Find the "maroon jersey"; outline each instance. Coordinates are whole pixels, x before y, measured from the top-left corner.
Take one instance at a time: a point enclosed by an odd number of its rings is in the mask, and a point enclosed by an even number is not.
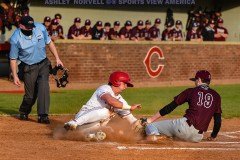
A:
[[[108,39],[110,40],[114,40],[110,37],[112,36],[116,38],[119,38],[119,34],[118,31],[115,31],[114,28],[111,28],[109,32]]]
[[[215,34],[220,33],[228,34],[228,32],[226,28],[222,27],[215,27]],[[218,37],[220,38],[214,38],[215,41],[225,41],[227,40],[223,37]]]
[[[166,40],[173,38],[174,33],[172,28],[169,32],[166,28],[162,33],[162,40],[168,41]]]
[[[59,31],[60,30],[50,28],[49,33],[50,36],[55,36],[60,38]]]
[[[56,29],[53,29],[50,25],[49,34],[50,36],[54,36],[58,37],[62,39],[64,39],[63,35],[63,31],[62,26],[59,25],[59,27],[58,25]]]
[[[221,106],[221,98],[219,94],[215,91],[204,85],[200,85],[200,86],[193,88],[189,88],[182,92],[177,96],[173,100],[179,105],[184,104],[182,103],[188,102],[189,107],[186,111],[186,114],[184,115],[197,130],[206,132],[214,113],[222,113]]]
[[[130,38],[134,38],[134,37],[138,39],[139,38],[140,38],[144,37],[143,32],[143,30],[140,30],[136,25],[131,31]]]
[[[152,39],[159,38],[160,40],[160,29],[156,28],[158,27],[152,26],[149,30],[150,38]]]
[[[173,34],[174,38],[183,38],[182,30],[180,29],[178,29],[174,28],[173,30]]]
[[[74,24],[69,28],[68,35],[68,39],[73,39],[72,35],[76,36],[76,37],[80,35],[80,28],[77,28],[75,24]]]
[[[81,26],[80,33],[82,35],[84,35],[84,37],[89,37],[87,36],[92,35],[92,29],[91,27],[88,31],[84,25],[82,28]]]
[[[197,39],[201,38],[201,33],[193,30],[191,30],[187,32],[186,40],[189,41],[192,39]]]
[[[119,32],[119,37],[121,37],[121,35],[124,35],[125,38],[130,38],[131,34],[131,29],[129,30],[126,29],[126,27],[122,27]]]
[[[150,40],[151,38],[150,39],[150,34],[149,30],[151,29],[144,28],[142,31],[143,35],[145,38],[145,40]]]

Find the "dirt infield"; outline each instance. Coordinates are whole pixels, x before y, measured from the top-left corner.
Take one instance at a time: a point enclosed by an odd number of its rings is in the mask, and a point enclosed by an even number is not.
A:
[[[204,141],[200,143],[191,143],[172,140],[164,140],[155,144],[145,143],[145,141],[140,141],[130,140],[129,134],[123,134],[129,136],[122,137],[110,135],[106,141],[102,142],[85,142],[80,139],[77,132],[60,133],[62,136],[56,136],[57,131],[62,127],[64,122],[68,121],[73,116],[52,116],[50,117],[52,121],[51,125],[45,125],[36,123],[36,117],[30,117],[30,121],[21,121],[13,117],[1,117],[0,118],[0,159],[77,159],[86,160],[90,159],[105,160],[144,160],[165,159],[169,160],[174,159],[182,160],[185,159],[192,160],[196,159],[200,160],[221,159],[232,159],[230,160],[240,159],[240,127],[239,129],[240,119],[229,119],[223,120],[222,129],[216,142],[208,142]],[[117,123],[113,119],[113,124],[118,124],[118,128],[121,128],[121,124]],[[210,135],[209,131],[205,136]]]

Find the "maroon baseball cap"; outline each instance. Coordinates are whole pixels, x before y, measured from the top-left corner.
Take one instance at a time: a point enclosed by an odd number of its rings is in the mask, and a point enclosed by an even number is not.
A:
[[[115,21],[114,24],[114,26],[120,26],[120,22],[119,21]]]
[[[179,20],[177,20],[176,23],[176,25],[182,25],[182,22]]]
[[[59,24],[57,20],[58,19],[53,19],[51,22],[52,25],[58,25]]]
[[[166,27],[172,27],[173,25],[173,23],[172,22],[168,22],[166,25]]]
[[[217,23],[223,23],[223,19],[221,18],[220,17],[217,21]]]
[[[96,26],[101,27],[103,26],[102,21],[97,21]]]
[[[143,26],[144,22],[141,20],[140,19],[137,23],[138,26]]]
[[[74,19],[74,23],[81,23],[81,19],[78,17],[77,17]]]
[[[210,24],[215,24],[215,21],[214,20],[210,20],[209,23]]]
[[[161,23],[161,19],[160,18],[156,18],[155,21],[156,24],[160,24]]]
[[[35,27],[34,23],[34,19],[32,17],[28,16],[23,16],[21,19],[20,24],[21,24],[26,27],[26,28],[31,29]]]
[[[125,26],[132,26],[132,22],[128,20],[127,20],[125,24]]]
[[[91,25],[91,21],[88,19],[85,20],[85,25]]]
[[[206,70],[201,70],[197,71],[197,72],[195,76],[195,78],[190,78],[191,81],[195,81],[199,78],[205,81],[210,82],[211,80],[211,76],[210,72],[209,72]]]
[[[51,22],[51,18],[48,16],[47,16],[44,18],[44,22]]]
[[[108,22],[107,22],[103,25],[106,27],[111,27],[111,24]]]
[[[150,20],[146,20],[145,23],[145,25],[151,25],[151,21]]]
[[[62,19],[62,15],[58,13],[57,14],[56,13],[54,17],[56,18],[54,19]]]

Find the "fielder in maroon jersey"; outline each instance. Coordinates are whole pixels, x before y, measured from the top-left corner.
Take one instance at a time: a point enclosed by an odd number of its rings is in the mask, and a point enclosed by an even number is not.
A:
[[[228,36],[228,32],[226,28],[224,27],[223,26],[223,19],[221,18],[220,17],[217,21],[218,24],[217,25],[215,28],[215,32],[214,37],[215,39],[213,40],[218,41],[226,41],[226,39]]]
[[[198,31],[198,27],[199,27],[198,23],[194,22],[192,26],[192,29],[187,32],[186,41],[202,41],[202,37],[201,32]]]
[[[219,94],[214,90],[209,87],[211,79],[211,74],[205,70],[201,70],[196,73],[195,78],[189,79],[195,82],[196,87],[192,88],[188,88],[175,97],[174,97],[173,101],[164,107],[158,112],[153,116],[144,120],[147,124],[145,130],[147,136],[149,140],[158,140],[158,136],[159,137],[163,135],[170,137],[176,137],[182,140],[194,142],[200,142],[203,138],[203,133],[207,131],[210,122],[213,116],[214,118],[214,125],[213,130],[210,137],[208,137],[208,140],[213,140],[216,138],[219,131],[221,127],[221,112],[222,114],[221,105],[221,98]],[[177,107],[183,104],[187,102],[189,107],[182,118],[170,120],[156,121],[158,119],[170,113]]]
[[[109,35],[108,39],[111,40],[119,40],[120,39],[119,35],[119,31],[120,23],[119,21],[115,21],[114,23],[114,27],[110,29],[109,34]]]
[[[141,20],[140,19],[137,23],[137,27],[136,25],[131,31],[131,33],[130,40],[137,41],[145,40],[144,33],[143,35],[144,22]]]
[[[48,16],[47,15],[44,19],[43,25],[45,26],[49,34],[51,23],[51,18]]]
[[[109,38],[110,31],[111,27],[111,24],[108,22],[107,21],[104,25],[103,32],[103,38],[104,40],[108,40]]]
[[[56,14],[55,14],[54,18],[57,20],[58,24],[57,28],[59,35],[60,38],[63,39],[64,39],[64,37],[63,28],[61,24],[60,24],[62,19],[62,15],[58,13]]]
[[[173,30],[173,40],[176,41],[182,41],[183,40],[182,27],[182,22],[179,20],[177,20],[175,24],[175,28]]]
[[[76,17],[74,20],[74,24],[69,28],[68,33],[68,39],[81,39],[80,36],[80,32],[81,26],[80,28],[81,20],[79,17]]]
[[[80,31],[80,35],[81,39],[86,40],[88,40],[92,39],[92,33],[91,22],[88,18],[86,21],[85,19],[85,26],[81,27]]]
[[[143,35],[145,39],[146,40],[150,40],[151,39],[150,35],[150,31],[149,33],[151,26],[151,21],[150,20],[146,20],[145,23],[145,28],[143,30]]]
[[[51,22],[50,30],[49,31],[49,35],[50,35],[52,40],[55,41],[58,39],[64,39],[63,35],[62,34],[62,30],[59,30],[58,26],[59,24],[57,20],[55,19],[54,18]]]
[[[156,18],[158,19],[155,19],[155,24],[150,28],[149,32],[150,36],[150,40],[156,41],[157,40],[161,40],[161,36],[159,27],[161,23],[161,19],[160,18]]]
[[[172,41],[174,37],[174,34],[173,25],[175,25],[170,22],[166,24],[166,26],[167,28],[163,31],[162,36],[162,40],[165,41]]]
[[[119,32],[119,36],[121,40],[129,40],[131,35],[132,23],[132,22],[128,20],[127,22],[126,20],[125,26],[121,28]]]

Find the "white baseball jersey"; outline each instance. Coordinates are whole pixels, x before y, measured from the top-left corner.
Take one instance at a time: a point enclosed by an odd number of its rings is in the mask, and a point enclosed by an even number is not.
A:
[[[105,101],[101,99],[101,96],[107,93],[111,95],[113,97],[117,99],[122,102],[122,103],[126,105],[127,103],[120,94],[116,96],[113,91],[110,85],[103,85],[101,86],[94,92],[92,96],[86,104],[86,105],[83,106],[83,108],[87,108],[89,109],[102,107],[103,108],[108,108],[112,107],[108,105]]]

